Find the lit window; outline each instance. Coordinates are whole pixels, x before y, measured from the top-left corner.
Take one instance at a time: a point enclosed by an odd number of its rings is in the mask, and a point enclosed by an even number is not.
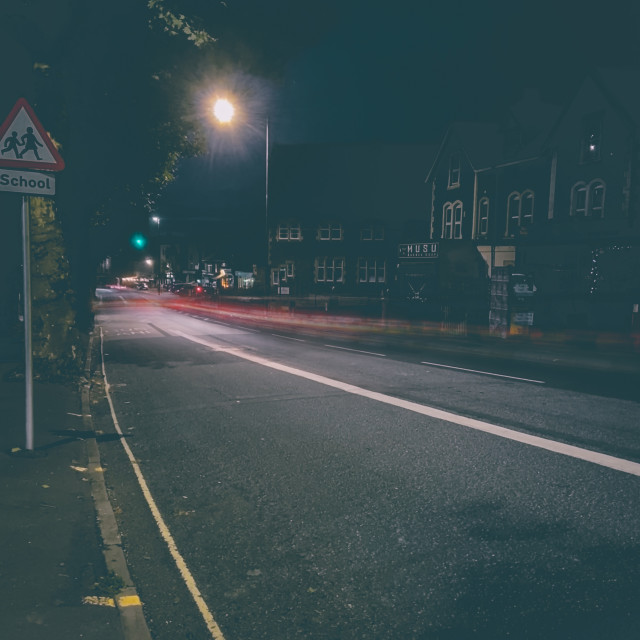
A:
[[[595,162],[601,160],[602,133],[603,123],[603,112],[597,112],[588,115],[583,118],[582,125],[582,131],[580,155],[580,161],[583,163]]]
[[[385,261],[383,260],[360,258],[358,261],[358,279],[360,283],[385,283],[386,269]]]

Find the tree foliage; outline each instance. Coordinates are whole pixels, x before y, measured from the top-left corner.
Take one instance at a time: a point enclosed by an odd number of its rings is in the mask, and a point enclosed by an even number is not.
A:
[[[47,242],[65,242],[60,251],[69,265],[50,275],[53,288],[64,286],[66,292],[73,292],[77,307],[73,318],[58,308],[65,320],[82,330],[91,326],[90,306],[96,269],[102,259],[126,248],[132,232],[146,230],[155,195],[173,178],[179,158],[200,152],[204,143],[198,132],[198,82],[233,62],[242,72],[276,74],[283,62],[330,23],[337,2],[320,3],[311,18],[302,7],[306,3],[246,1],[160,0],[32,0],[4,3],[0,9],[0,57],[5,61],[0,99],[0,112],[8,113],[19,97],[26,98],[60,149],[66,168],[56,176],[56,193]],[[54,339],[44,341],[42,349],[53,348]],[[301,22],[292,29],[292,20]]]
[[[48,198],[31,197],[29,209],[31,244],[31,281],[33,348],[34,370],[38,376],[50,379],[67,379],[81,374],[84,361],[84,341],[77,326],[73,293],[70,289],[70,277],[69,264],[65,254],[60,226],[56,218],[53,202]]]
[[[57,178],[56,208],[61,221],[71,267],[71,282],[81,302],[80,321],[89,322],[88,301],[96,262],[124,245],[131,230],[146,227],[148,212],[146,205],[172,177],[178,157],[197,151],[198,139],[194,134],[190,104],[189,69],[197,53],[212,45],[214,38],[198,23],[165,7],[162,1],[111,0],[107,2],[86,2],[82,0],[38,0],[28,3],[14,3],[0,15],[0,54],[17,57],[19,71],[4,80],[0,106],[8,112],[19,96],[26,97],[58,145],[67,167]]]

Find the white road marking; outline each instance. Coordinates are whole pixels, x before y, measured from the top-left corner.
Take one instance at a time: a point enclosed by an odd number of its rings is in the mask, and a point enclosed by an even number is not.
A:
[[[335,345],[326,344],[323,346],[330,348],[348,351],[381,357],[386,357],[386,355],[378,353],[367,351],[349,348],[344,347]]]
[[[253,363],[309,380],[356,395],[364,397],[437,419],[483,432],[545,450],[585,461],[636,476],[640,476],[640,463],[630,461],[594,451],[520,432],[479,420],[455,414],[451,412],[394,397],[276,362],[235,348],[226,348],[207,340],[186,334],[180,331],[174,331],[173,334],[216,351],[224,351]]]
[[[110,386],[107,379],[104,361],[104,346],[103,333],[101,329],[102,374],[104,379],[106,396],[108,401],[114,426],[119,436],[123,447],[129,459],[145,498],[162,536],[165,541],[183,579],[200,612],[211,635],[214,640],[224,640],[224,636],[214,619],[196,584],[195,580],[178,549],[176,544],[155,502],[140,468],[126,440],[118,422],[112,398],[110,392]]]
[[[546,384],[546,382],[538,380],[524,378],[489,372],[480,370],[476,370],[459,367],[454,366],[423,361],[421,364],[431,366],[445,368],[491,376],[538,384]]]
[[[270,335],[280,338],[295,341],[302,342],[306,342],[305,340],[288,336],[274,333]]]

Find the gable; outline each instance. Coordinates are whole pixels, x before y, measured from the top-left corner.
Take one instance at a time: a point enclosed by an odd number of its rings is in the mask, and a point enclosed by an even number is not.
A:
[[[607,89],[604,81],[593,76],[588,76],[582,84],[555,124],[544,145],[546,149],[556,147],[568,136],[575,138],[579,135],[583,120],[591,114],[602,112],[609,125],[613,122],[628,130],[630,134],[635,135],[635,128],[632,117],[622,105],[624,100],[612,93],[616,83],[610,83]],[[632,105],[631,98],[627,104]],[[616,85],[621,86],[620,81]]]

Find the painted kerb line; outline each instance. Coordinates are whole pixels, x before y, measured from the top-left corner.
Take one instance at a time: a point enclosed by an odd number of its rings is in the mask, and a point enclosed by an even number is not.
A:
[[[638,463],[559,442],[520,432],[479,420],[459,415],[432,407],[390,396],[282,364],[233,348],[228,349],[204,339],[188,335],[179,331],[173,331],[176,335],[216,351],[227,352],[238,357],[263,366],[309,380],[356,395],[364,397],[447,422],[470,428],[541,449],[575,458],[640,477],[640,464]]]
[[[119,425],[110,391],[110,386],[107,379],[104,357],[104,343],[102,327],[100,328],[101,342],[102,372],[105,384],[105,392],[109,405],[113,422],[123,447],[129,459],[145,498],[162,536],[165,541],[182,577],[200,612],[211,635],[214,640],[224,640],[224,636],[214,619],[204,599],[171,534],[161,515],[139,466],[129,446]]]

